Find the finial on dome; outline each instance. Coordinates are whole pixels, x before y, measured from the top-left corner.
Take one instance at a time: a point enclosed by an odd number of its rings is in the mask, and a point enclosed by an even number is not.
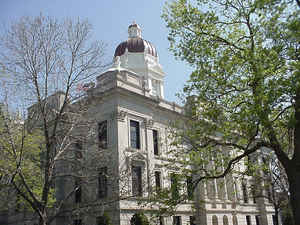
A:
[[[137,22],[133,21],[131,25],[129,25],[128,30],[129,38],[142,38],[141,33],[141,29],[139,25],[135,23]]]

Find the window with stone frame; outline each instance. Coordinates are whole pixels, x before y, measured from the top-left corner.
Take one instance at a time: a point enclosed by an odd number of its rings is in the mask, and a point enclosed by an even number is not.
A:
[[[182,225],[181,216],[173,216],[173,225]]]
[[[256,225],[260,225],[260,215],[256,215],[256,217],[255,215]]]
[[[159,216],[159,225],[164,225],[164,220],[163,216]]]
[[[159,149],[158,136],[158,132],[157,130],[153,130],[153,143],[154,155],[159,155]]]
[[[196,220],[195,216],[191,216],[189,217],[190,221],[190,225],[196,225],[196,222],[195,224]]]
[[[160,84],[159,86],[159,81],[158,81],[154,79],[152,79],[152,95],[157,96],[160,94],[160,86],[159,88]]]
[[[160,191],[161,189],[161,172],[159,171],[155,171],[155,185],[156,191]]]
[[[142,196],[143,192],[142,187],[142,167],[140,166],[132,166],[132,192],[133,196]]]
[[[171,176],[171,194],[173,199],[178,199],[179,197],[179,176],[178,174],[172,173]]]
[[[244,203],[248,203],[249,202],[247,189],[246,185],[247,184],[243,182],[242,184],[242,188],[243,198]]]
[[[253,203],[256,203],[256,199],[257,193],[256,194],[257,191],[256,190],[257,186],[255,185],[254,184],[251,188],[252,197]]]
[[[103,121],[99,123],[98,124],[98,136],[99,148],[102,149],[107,149],[108,145],[108,141],[107,128],[107,120]]]
[[[131,148],[140,149],[140,125],[138,121],[130,120],[130,146]]]
[[[246,224],[248,225],[252,225],[251,222],[251,218],[248,214],[246,217]]]
[[[228,217],[225,215],[223,217],[223,225],[228,225],[229,223]]]
[[[218,217],[215,215],[213,215],[212,218],[212,225],[218,225]]]
[[[100,170],[98,180],[98,198],[103,198],[107,197],[108,188],[107,183],[107,167],[102,167]]]

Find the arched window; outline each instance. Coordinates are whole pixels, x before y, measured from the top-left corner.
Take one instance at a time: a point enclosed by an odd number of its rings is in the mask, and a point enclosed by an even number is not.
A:
[[[233,220],[233,225],[238,225],[238,222],[236,214],[235,216],[234,214],[232,218]]]
[[[213,215],[212,218],[212,225],[218,225],[218,219],[216,215]]]
[[[223,225],[228,225],[229,224],[228,219],[228,218],[225,214],[223,217]]]

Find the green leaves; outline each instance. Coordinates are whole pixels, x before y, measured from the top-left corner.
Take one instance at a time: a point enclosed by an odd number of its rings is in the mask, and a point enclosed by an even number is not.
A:
[[[190,79],[184,90],[185,96],[198,95],[198,104],[204,103],[201,109],[201,118],[217,122],[222,132],[227,133],[235,130],[246,138],[253,134],[253,125],[275,119],[277,115],[292,103],[296,90],[294,86],[299,83],[298,78],[292,75],[297,72],[299,62],[290,60],[291,56],[295,57],[296,46],[292,44],[299,32],[297,16],[293,10],[289,7],[288,2],[267,0],[247,1],[198,1],[193,5],[184,1],[175,1],[166,6],[163,16],[170,30],[169,37],[171,44],[170,49],[178,57],[194,66],[195,70],[191,75]],[[260,134],[264,134],[262,125],[260,127]],[[283,112],[281,116],[291,114],[287,112]]]
[[[190,146],[189,150],[178,149],[186,160],[184,166],[189,164],[195,167],[188,172],[204,178],[212,178],[221,177],[226,173],[231,171],[239,160],[256,151],[268,148],[275,152],[280,162],[289,168],[290,160],[295,150],[293,146],[294,141],[300,138],[293,135],[300,121],[296,118],[296,102],[300,95],[300,13],[294,2],[282,0],[247,0],[243,1],[235,0],[197,0],[189,2],[180,0],[176,0],[166,6],[163,16],[169,29],[170,50],[179,58],[193,66],[194,70],[183,90],[182,96],[186,98],[187,114],[183,131],[175,133],[174,139],[179,140],[175,144]],[[258,169],[256,165],[252,165],[251,173]]]

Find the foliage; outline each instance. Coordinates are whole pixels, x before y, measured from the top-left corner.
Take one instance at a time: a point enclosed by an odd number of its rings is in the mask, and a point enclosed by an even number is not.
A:
[[[182,97],[186,99],[187,118],[181,130],[173,132],[176,138],[175,145],[180,146],[185,145],[189,147],[190,151],[181,152],[185,163],[194,165],[190,172],[199,176],[195,183],[206,178],[221,178],[234,169],[235,164],[248,155],[257,151],[272,150],[284,168],[288,177],[291,196],[291,202],[296,223],[300,223],[300,217],[296,218],[296,212],[300,210],[300,196],[299,192],[300,184],[295,179],[300,173],[298,165],[300,161],[300,135],[299,131],[300,119],[300,16],[299,9],[295,2],[271,0],[248,0],[244,1],[234,0],[199,0],[193,1],[177,0],[168,4],[163,15],[169,29],[170,48],[174,55],[194,67],[194,71],[191,76],[183,91]]]
[[[149,225],[149,223],[148,219],[144,214],[143,212],[139,212],[139,213],[134,214],[130,221],[130,224],[133,225]]]
[[[7,105],[17,108],[19,103],[29,111],[23,111],[23,118],[5,117],[4,122],[4,131],[0,135],[0,145],[5,150],[0,153],[6,156],[0,158],[1,172],[5,171],[14,177],[9,185],[15,193],[18,202],[22,202],[36,214],[40,225],[50,225],[58,215],[66,211],[65,206],[75,190],[71,188],[62,198],[55,199],[53,187],[63,177],[74,177],[82,175],[78,171],[82,170],[84,163],[75,157],[72,150],[77,142],[84,142],[83,137],[78,134],[77,128],[88,130],[84,138],[88,138],[91,133],[89,128],[90,124],[84,116],[87,110],[84,93],[76,90],[78,85],[95,77],[103,68],[102,58],[104,49],[103,43],[90,41],[91,31],[91,25],[86,21],[73,21],[69,20],[59,21],[42,15],[34,18],[24,17],[13,23],[3,34],[0,38],[0,60],[5,74],[9,74],[10,79],[1,78],[7,85],[7,89],[1,90],[1,94],[6,97],[12,94],[12,98],[5,98]],[[72,168],[72,171],[62,170],[62,162],[65,168]],[[10,93],[11,90],[17,90],[17,92]]]
[[[98,224],[101,225],[112,225],[111,219],[110,218],[107,212],[104,212],[102,217],[101,218],[101,222],[100,220]]]

